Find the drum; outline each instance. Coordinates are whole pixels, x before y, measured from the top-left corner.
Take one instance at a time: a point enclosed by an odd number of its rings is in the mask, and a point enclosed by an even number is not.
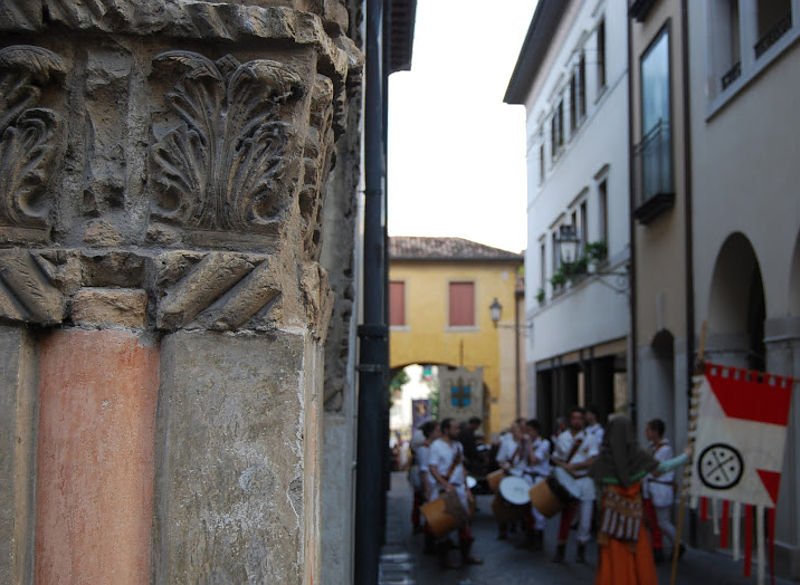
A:
[[[507,476],[500,482],[499,491],[502,497],[512,505],[524,505],[530,503],[529,487],[528,483],[522,478],[514,476]]]
[[[440,538],[446,535],[453,530],[463,527],[468,522],[468,513],[462,505],[457,493],[452,492],[450,493],[443,493],[436,499],[428,502],[420,507],[421,512],[425,518],[428,525],[436,538]]]
[[[486,479],[491,492],[496,493],[502,480],[505,476],[503,469],[499,469],[486,475]]]
[[[497,521],[502,523],[513,521],[526,515],[529,507],[530,500],[528,483],[522,478],[511,476],[507,476],[502,479],[492,505],[492,509]]]
[[[547,518],[554,516],[571,502],[579,498],[580,490],[576,479],[561,467],[556,467],[553,472],[545,481],[541,481],[531,488],[529,492],[531,501],[538,512]]]

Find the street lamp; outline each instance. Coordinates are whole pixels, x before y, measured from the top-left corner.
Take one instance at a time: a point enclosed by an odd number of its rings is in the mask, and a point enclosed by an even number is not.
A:
[[[501,316],[502,310],[502,306],[499,302],[497,298],[495,298],[489,308],[490,312],[491,319],[495,327],[497,327]]]
[[[563,264],[573,264],[576,260],[578,256],[581,241],[573,224],[564,224],[559,227],[559,233],[555,240],[558,247],[560,257]]]

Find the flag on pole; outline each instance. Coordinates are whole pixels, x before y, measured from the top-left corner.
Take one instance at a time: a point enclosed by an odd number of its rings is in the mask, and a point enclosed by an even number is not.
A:
[[[707,363],[700,388],[694,449],[694,467],[690,492],[694,496],[715,498],[769,508],[775,507],[777,503],[792,393],[793,379]]]
[[[690,439],[694,447],[694,459],[689,482],[689,492],[695,502],[701,500],[701,519],[705,518],[709,498],[715,520],[717,509],[714,500],[723,500],[721,543],[723,549],[727,545],[729,521],[733,522],[733,558],[738,558],[740,545],[739,528],[741,505],[745,507],[745,576],[750,574],[753,535],[752,516],[755,509],[758,562],[758,583],[763,584],[765,575],[765,536],[769,536],[769,549],[771,576],[774,582],[773,550],[774,544],[774,519],[768,532],[764,526],[764,510],[768,510],[772,520],[777,506],[793,385],[792,378],[706,363],[703,374],[697,381],[693,394],[690,425]],[[729,519],[730,501],[735,504]]]

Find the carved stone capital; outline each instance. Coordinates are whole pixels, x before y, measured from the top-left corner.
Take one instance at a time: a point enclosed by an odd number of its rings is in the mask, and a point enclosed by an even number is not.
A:
[[[196,230],[255,232],[276,235],[281,217],[291,201],[292,181],[299,174],[291,166],[299,164],[294,150],[298,142],[293,112],[304,91],[303,83],[297,72],[279,62],[263,59],[240,63],[229,55],[214,62],[199,54],[187,51],[173,51],[156,56],[153,71],[177,81],[166,97],[171,115],[167,128],[154,126],[152,131],[157,140],[151,149],[151,182],[154,191],[153,216],[159,220]]]
[[[65,73],[63,62],[56,54],[43,48],[24,45],[16,45],[0,49],[0,224],[12,228],[3,230],[3,241],[13,243],[18,240],[46,238],[51,204],[50,186],[55,175],[54,169],[62,146],[61,138],[62,122],[60,115],[50,108],[37,107],[44,87],[55,80],[61,80]],[[44,234],[36,234],[39,229]]]

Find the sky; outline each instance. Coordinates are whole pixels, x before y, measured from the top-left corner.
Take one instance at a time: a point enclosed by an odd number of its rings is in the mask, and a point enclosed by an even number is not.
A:
[[[411,71],[391,74],[389,83],[388,228],[390,236],[441,236],[460,237],[514,252],[521,252],[526,245],[525,107],[503,104],[503,97],[537,1],[527,0],[418,0]]]

